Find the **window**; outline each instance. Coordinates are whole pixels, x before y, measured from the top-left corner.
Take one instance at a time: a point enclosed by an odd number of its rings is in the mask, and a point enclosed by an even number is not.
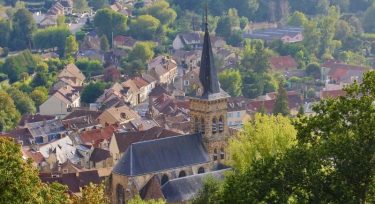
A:
[[[217,149],[216,148],[214,149],[213,160],[216,161],[217,159]]]
[[[205,171],[204,167],[200,167],[198,170],[198,174],[206,173],[205,172]]]
[[[217,122],[216,118],[213,118],[212,121],[212,132],[214,135],[217,131]]]
[[[118,184],[116,188],[117,200],[118,202],[116,203],[121,204],[125,204],[125,194],[124,187],[120,184]]]
[[[205,133],[205,122],[202,116],[201,121],[201,125],[200,123],[201,128],[200,129],[202,134],[204,135]]]
[[[169,179],[168,175],[164,174],[161,179],[161,185],[164,185],[167,181],[168,183]]]
[[[63,169],[63,173],[66,174],[68,173],[68,169]]]
[[[184,84],[185,86],[189,86],[189,80],[184,80]]]
[[[220,133],[224,131],[224,120],[223,116],[220,116],[218,125],[219,127],[219,131]]]
[[[240,118],[240,112],[237,112],[237,117]]]
[[[230,118],[234,116],[233,115],[232,113],[228,113],[228,117]]]
[[[221,148],[220,154],[220,158],[221,160],[225,159],[225,155],[224,148]]]
[[[179,178],[184,177],[186,176],[186,172],[184,171],[180,171],[179,175],[178,176]]]

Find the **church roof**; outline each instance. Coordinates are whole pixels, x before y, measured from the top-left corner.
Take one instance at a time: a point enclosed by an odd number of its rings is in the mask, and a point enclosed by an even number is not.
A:
[[[217,74],[217,70],[214,61],[214,57],[211,44],[210,37],[208,29],[208,25],[206,21],[203,47],[201,59],[201,63],[199,77],[201,83],[203,87],[203,93],[201,98],[210,100],[229,97],[230,96],[226,93],[220,88],[219,81]]]
[[[209,157],[203,143],[201,134],[192,134],[190,135],[178,136],[148,141],[145,141],[131,144],[116,166],[114,167],[113,172],[117,174],[129,176],[135,176],[158,172],[166,170],[206,163],[210,161]]]
[[[193,175],[185,177],[174,179],[169,181],[162,186],[162,191],[166,200],[167,200],[167,203],[177,203],[192,200],[197,194],[201,189],[203,187],[204,179],[208,177],[212,177],[221,180],[224,178],[224,172],[228,170],[229,169],[226,169],[222,170],[211,172],[200,174]]]

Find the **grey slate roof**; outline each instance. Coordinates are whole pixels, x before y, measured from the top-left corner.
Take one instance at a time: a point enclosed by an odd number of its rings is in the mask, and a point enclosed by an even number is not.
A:
[[[206,163],[210,161],[209,157],[203,143],[201,134],[194,134],[190,135],[178,136],[154,140],[135,143],[131,144],[125,153],[116,165],[113,170],[114,173],[122,175],[131,176],[143,175],[145,174],[159,172],[165,170]]]
[[[228,170],[228,169],[218,171],[210,172],[202,174],[198,174],[180,178],[174,179],[169,181],[162,186],[162,191],[164,196],[167,201],[167,203],[174,203],[192,200],[197,194],[201,189],[203,185],[204,179],[209,176],[213,177],[217,179],[222,180],[224,177],[224,172]]]

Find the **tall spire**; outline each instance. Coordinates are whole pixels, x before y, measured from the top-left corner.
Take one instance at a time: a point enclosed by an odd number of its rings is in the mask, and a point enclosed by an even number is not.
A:
[[[206,2],[205,15],[205,30],[203,47],[201,61],[200,71],[200,75],[199,77],[203,87],[203,93],[202,97],[207,97],[211,94],[220,93],[220,88],[218,79],[217,75],[217,71],[215,66],[213,54],[211,44],[208,28],[208,9],[207,4]]]

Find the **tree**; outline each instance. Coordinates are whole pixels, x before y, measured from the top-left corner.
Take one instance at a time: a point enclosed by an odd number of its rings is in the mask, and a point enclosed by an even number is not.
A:
[[[94,24],[98,33],[99,36],[105,35],[110,44],[112,44],[112,33],[115,37],[117,35],[124,34],[126,30],[127,26],[127,17],[124,15],[107,8],[103,9],[101,9],[96,12],[94,19]]]
[[[20,114],[16,108],[16,107],[13,100],[6,92],[0,91],[0,107],[2,107],[0,110],[0,131],[7,131],[13,129],[17,124],[20,118]]]
[[[82,190],[82,196],[80,197],[77,196],[73,201],[73,204],[105,204],[109,203],[109,199],[106,194],[105,190],[105,186],[104,184],[100,184],[98,185],[90,183],[90,184],[85,186]]]
[[[83,73],[86,77],[89,77],[103,74],[104,70],[103,64],[99,61],[95,60],[90,60],[86,58],[82,58],[78,60],[77,60],[75,64]]]
[[[41,182],[38,175],[38,171],[33,166],[31,160],[24,160],[21,151],[21,146],[8,138],[0,136],[0,159],[0,174],[1,172],[0,183],[1,188],[0,195],[0,203],[50,203],[63,204],[71,202],[67,193],[67,187],[57,183],[55,183],[48,185]]]
[[[302,104],[299,108],[297,116],[300,117],[304,116],[305,112],[304,107]]]
[[[32,16],[32,13],[25,9],[18,9],[13,18],[13,28],[12,37],[11,48],[14,50],[22,50],[27,48],[31,48],[32,40],[32,34],[36,29],[36,24]]]
[[[176,13],[173,9],[169,7],[169,3],[167,1],[163,0],[156,2],[147,8],[146,12],[150,15],[158,19],[162,25],[168,25],[172,23],[173,23],[176,18],[177,14]]]
[[[320,79],[321,75],[321,69],[319,64],[315,63],[313,63],[309,64],[306,68],[306,75],[312,77],[316,79]]]
[[[159,20],[156,18],[150,15],[141,15],[136,18],[136,19],[131,21],[129,31],[134,38],[142,40],[151,40],[157,37],[157,31],[161,25]]]
[[[128,76],[133,77],[142,75],[145,72],[146,68],[146,64],[140,60],[134,60],[129,62],[125,61],[122,61],[122,65],[121,65],[123,69],[124,74],[126,74]]]
[[[66,38],[65,51],[65,56],[66,58],[71,57],[78,51],[78,44],[76,40],[74,35],[70,35]]]
[[[24,73],[32,73],[35,68],[37,65],[37,58],[36,58],[32,55],[30,51],[27,50],[22,52],[17,55],[9,57],[6,59],[4,64],[2,67],[2,72],[8,75],[8,77],[11,83],[13,83],[23,78],[20,76]]]
[[[107,52],[109,49],[110,48],[108,40],[106,36],[104,35],[103,34],[100,38],[100,47],[103,52]]]
[[[12,32],[11,21],[9,20],[4,19],[0,19],[0,47],[9,47],[9,43],[11,36]]]
[[[223,186],[223,182],[211,176],[207,176],[204,180],[202,189],[199,191],[197,196],[193,199],[192,204],[210,204],[221,203],[221,193]]]
[[[88,4],[87,0],[75,0],[73,3],[73,7],[74,11],[78,12],[82,12],[86,11],[89,7],[88,8]]]
[[[37,72],[31,83],[32,86],[35,87],[41,86],[45,87],[48,86],[48,82],[49,82],[47,73],[43,72]]]
[[[12,98],[17,109],[21,114],[25,114],[27,113],[32,114],[36,112],[35,104],[34,103],[30,97],[28,95],[13,87],[11,87],[7,91],[11,98]]]
[[[44,87],[36,87],[29,95],[30,97],[34,102],[36,106],[37,107],[38,107],[48,99],[48,90]]]
[[[263,42],[258,40],[254,40],[252,41],[246,41],[245,43],[243,55],[243,59],[241,61],[241,65],[243,70],[251,70],[255,72],[255,73],[262,74],[267,72],[270,68],[271,67],[268,58],[270,57],[269,53],[264,46]]]
[[[139,60],[145,63],[152,59],[154,55],[153,49],[153,45],[152,43],[144,42],[137,42],[133,50],[129,53],[128,57],[128,61],[132,61]]]
[[[68,27],[64,26],[59,26],[61,27],[51,27],[37,30],[33,35],[33,42],[34,48],[41,49],[54,49],[56,46],[58,50],[58,53],[62,58],[64,55],[67,37],[71,35],[71,33]]]
[[[284,116],[285,116],[289,115],[288,98],[287,92],[286,91],[282,84],[279,85],[277,96],[276,99],[273,112],[275,115],[280,114]]]
[[[228,92],[232,97],[240,96],[241,95],[242,85],[242,80],[240,72],[237,70],[226,70],[219,74],[219,76],[220,84],[223,89],[224,90]]]
[[[364,15],[362,23],[364,28],[365,32],[375,32],[375,23],[373,19],[375,18],[375,6],[370,6],[366,11]]]
[[[317,164],[317,169],[312,169],[316,173],[321,172],[321,178],[305,188],[312,198],[315,197],[335,203],[349,202],[354,203],[369,203],[374,202],[375,194],[375,184],[374,180],[375,176],[375,136],[371,133],[375,131],[375,118],[371,116],[375,113],[373,102],[375,99],[375,73],[369,72],[364,75],[362,84],[355,83],[345,88],[346,96],[335,99],[330,99],[322,101],[316,105],[313,109],[316,115],[297,121],[296,125],[299,140],[303,148],[310,149],[313,155],[317,155],[313,162]],[[323,192],[316,189],[318,185],[324,187]]]
[[[288,25],[293,26],[304,26],[307,21],[308,23],[308,20],[304,13],[298,11],[294,12],[289,18],[288,21]]]
[[[98,82],[94,83],[92,82],[84,88],[81,95],[81,102],[89,104],[90,103],[94,103],[98,97],[100,97],[103,93],[105,88],[105,84],[101,82]]]
[[[109,1],[107,0],[91,0],[90,2],[90,6],[93,7],[94,10],[97,10],[105,8],[109,3]]]
[[[244,171],[252,164],[252,162],[286,152],[288,149],[293,147],[297,143],[296,136],[297,133],[289,118],[279,115],[275,116],[271,115],[256,114],[254,120],[244,124],[243,130],[238,133],[237,136],[230,140],[229,145],[229,151],[232,157],[231,163],[237,170]]]
[[[128,203],[129,204],[163,204],[167,203],[165,201],[160,199],[161,200],[152,200],[154,199],[146,200],[142,200],[139,195],[136,195],[136,196],[129,200]]]
[[[321,33],[319,29],[318,30],[318,25],[316,21],[315,21],[312,20],[305,23],[304,26],[303,37],[304,35],[303,43],[304,47],[311,53],[313,54],[317,53],[320,45],[320,39]]]

